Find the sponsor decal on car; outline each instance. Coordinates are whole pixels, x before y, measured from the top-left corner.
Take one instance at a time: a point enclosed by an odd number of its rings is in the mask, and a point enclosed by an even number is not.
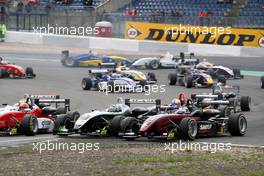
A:
[[[264,30],[246,29],[242,29],[227,27],[226,28],[222,27],[193,26],[189,25],[185,25],[161,24],[155,23],[133,22],[126,22],[125,33],[125,38],[129,39],[144,40],[161,41],[186,43],[207,44],[219,45],[240,46],[260,47],[264,47]]]

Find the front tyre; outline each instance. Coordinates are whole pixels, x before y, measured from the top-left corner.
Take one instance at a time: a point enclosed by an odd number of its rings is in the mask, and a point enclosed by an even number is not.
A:
[[[149,64],[149,68],[155,70],[159,68],[160,66],[160,62],[157,60],[152,60]]]
[[[25,115],[22,121],[22,130],[23,134],[25,134],[27,136],[34,136],[38,131],[38,122],[36,117],[32,115]]]
[[[245,114],[232,114],[228,120],[228,129],[229,133],[233,136],[241,136],[245,135],[245,134],[247,130],[247,121],[245,116],[243,115]]]
[[[176,73],[172,73],[168,75],[169,83],[169,85],[176,85],[177,81],[177,74]]]
[[[83,78],[82,81],[81,85],[83,90],[90,90],[92,87],[92,80],[89,78]]]
[[[244,111],[250,111],[250,104],[251,100],[249,96],[242,96],[240,102],[241,110]]]
[[[179,128],[180,126],[180,135],[182,139],[187,140],[194,140],[196,138],[198,131],[197,123],[194,119],[190,118],[183,118],[180,123]]]

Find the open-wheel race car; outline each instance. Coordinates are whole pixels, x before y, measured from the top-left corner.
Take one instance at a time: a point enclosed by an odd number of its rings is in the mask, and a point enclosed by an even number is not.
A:
[[[176,112],[168,113],[159,113],[156,115],[150,116],[142,123],[135,118],[132,125],[127,130],[122,133],[123,138],[130,140],[135,139],[139,137],[146,137],[150,139],[176,139],[193,140],[198,137],[205,136],[216,136],[230,133],[233,136],[242,136],[246,134],[247,128],[247,120],[244,114],[240,113],[233,113],[227,114],[222,112],[223,107],[227,107],[231,103],[227,100],[212,100],[204,102],[200,104],[195,104],[192,100],[188,99],[185,104],[183,104],[174,111]]]
[[[251,100],[250,96],[241,96],[240,93],[240,86],[230,86],[228,85],[224,86],[218,85],[214,85],[212,89],[212,93],[194,94],[191,95],[192,100],[198,103],[198,104],[201,103],[208,101],[219,100],[226,100],[230,102],[228,106],[229,107],[228,109],[234,111],[232,112],[246,111],[250,111]]]
[[[215,65],[205,60],[196,65],[195,68],[198,69],[208,71],[211,76],[215,79],[217,79],[219,76],[224,77],[226,78],[224,79],[243,79],[244,77],[241,73],[240,69],[235,68],[233,69],[228,68],[228,67],[217,65]]]
[[[128,66],[131,65],[131,61],[128,59],[123,57],[117,56],[110,56],[102,55],[104,56],[97,55],[93,53],[90,51],[89,53],[70,56],[70,52],[67,50],[63,51],[62,50],[62,55],[61,62],[63,66],[70,67],[114,67],[117,63],[121,63]]]
[[[90,112],[83,114],[74,122],[70,120],[66,120],[69,118],[65,116],[60,119],[56,119],[61,122],[57,122],[61,125],[60,126],[55,132],[57,134],[61,136],[65,136],[70,134],[77,133],[83,135],[83,134],[93,136],[106,136],[111,135],[115,132],[114,131],[111,125],[111,120],[116,116],[124,115],[125,116],[131,114],[131,112],[130,107],[125,104],[123,99],[119,97],[116,104],[111,104],[107,109],[101,110],[94,110]],[[57,123],[56,121],[54,122]]]
[[[176,66],[184,63],[185,64],[195,64],[195,65],[199,63],[199,59],[194,57],[194,53],[185,53],[181,52],[180,55],[181,56],[174,56],[171,54],[167,52],[165,55],[158,57],[146,57],[138,59],[132,63],[131,67],[134,68],[139,69],[143,69],[148,68],[146,69],[151,69],[155,70],[161,68],[175,68]],[[186,56],[189,55],[189,57]]]
[[[156,83],[156,78],[154,74],[149,73],[147,78],[143,73],[134,71],[126,70],[128,71],[121,70],[117,71],[113,70],[100,69],[94,70],[96,69],[92,70],[89,70],[89,72],[88,77],[83,78],[81,83],[83,91],[84,90],[88,90],[95,89],[100,91],[119,92],[141,92],[145,91],[147,87],[146,88],[147,85]]]
[[[119,98],[116,104],[111,104],[107,109],[101,110],[95,110],[91,112],[86,113],[80,116],[76,123],[61,124],[60,130],[55,133],[62,136],[68,135],[73,133],[84,134],[90,136],[117,136],[121,130],[120,125],[121,121],[128,117],[136,117],[150,115],[154,115],[158,113],[157,108],[166,108],[159,105],[160,101],[159,100],[155,101],[147,99],[137,100],[137,104],[157,104],[156,106],[152,106],[147,108],[135,107],[137,108],[131,108],[130,105],[134,103],[132,99],[125,99]],[[64,119],[67,119],[66,115]]]
[[[35,75],[32,67],[26,67],[26,69],[24,69],[20,66],[10,63],[1,60],[3,59],[0,56],[0,79],[3,78],[33,78],[37,75]]]
[[[225,77],[221,76],[214,80],[210,74],[208,74],[208,72],[201,70],[195,69],[193,65],[180,65],[176,67],[176,72],[174,73],[170,73],[168,76],[169,81],[169,85],[174,85],[185,86],[186,88],[190,88],[194,87],[198,88],[205,87],[212,87],[215,83],[216,82],[220,84],[225,85],[226,84],[226,80]]]
[[[70,112],[68,112],[70,109],[70,99],[62,99],[57,95],[25,95],[23,99],[19,100],[19,102],[13,105],[2,104],[4,105],[0,109],[0,130],[2,134],[10,135],[19,134],[30,135],[34,135],[38,133],[49,133],[53,132],[55,126],[54,122],[57,117],[62,114],[67,114],[71,116]]]

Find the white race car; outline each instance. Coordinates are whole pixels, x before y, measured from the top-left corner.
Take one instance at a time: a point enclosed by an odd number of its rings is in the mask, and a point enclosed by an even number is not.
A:
[[[158,57],[148,57],[139,59],[134,62],[131,66],[132,68],[143,69],[145,68],[150,69],[166,68],[176,68],[177,65],[187,62],[195,62],[196,64],[199,63],[199,59],[195,58],[193,53],[189,53],[189,58],[185,58],[186,53],[180,53],[180,57],[176,57],[171,54],[168,51],[164,56]]]

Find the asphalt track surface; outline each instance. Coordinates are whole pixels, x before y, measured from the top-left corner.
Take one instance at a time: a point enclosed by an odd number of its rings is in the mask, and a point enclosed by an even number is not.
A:
[[[89,112],[93,109],[103,109],[116,102],[118,97],[129,98],[158,98],[162,100],[162,103],[170,103],[171,100],[177,96],[179,92],[184,91],[188,96],[192,93],[201,93],[211,91],[207,89],[187,89],[177,86],[169,86],[167,78],[168,74],[174,70],[163,69],[154,71],[157,77],[159,85],[166,85],[166,91],[163,93],[153,93],[150,95],[146,95],[143,93],[118,93],[105,95],[105,93],[94,91],[83,91],[80,85],[81,79],[88,74],[88,68],[67,68],[62,66],[59,61],[60,53],[56,54],[41,54],[11,53],[8,51],[1,51],[0,55],[8,60],[24,67],[28,66],[32,66],[37,76],[35,79],[0,79],[0,103],[15,104],[25,93],[36,94],[58,94],[62,97],[71,99],[71,110],[77,110],[81,113]],[[241,95],[249,95],[252,99],[252,105],[251,112],[245,113],[248,119],[248,133],[243,137],[234,137],[228,136],[208,138],[202,138],[195,140],[198,142],[214,142],[229,143],[247,145],[251,145],[264,146],[264,89],[260,89],[260,81],[259,77],[247,76],[242,80],[232,80],[228,81],[228,85],[241,85]],[[221,64],[226,66],[239,68],[245,70],[264,71],[264,58],[245,58],[216,57],[207,59],[217,64]],[[0,147],[12,147],[39,141],[52,140],[56,140],[57,137],[50,134],[45,134],[32,137],[22,136],[0,136]],[[111,143],[120,142],[125,142],[121,140],[113,138],[108,138],[106,139],[98,139],[98,141],[103,140]],[[140,139],[136,142],[147,142],[147,139]],[[145,73],[153,70],[144,70]],[[85,138],[84,141],[89,141],[89,138]]]

